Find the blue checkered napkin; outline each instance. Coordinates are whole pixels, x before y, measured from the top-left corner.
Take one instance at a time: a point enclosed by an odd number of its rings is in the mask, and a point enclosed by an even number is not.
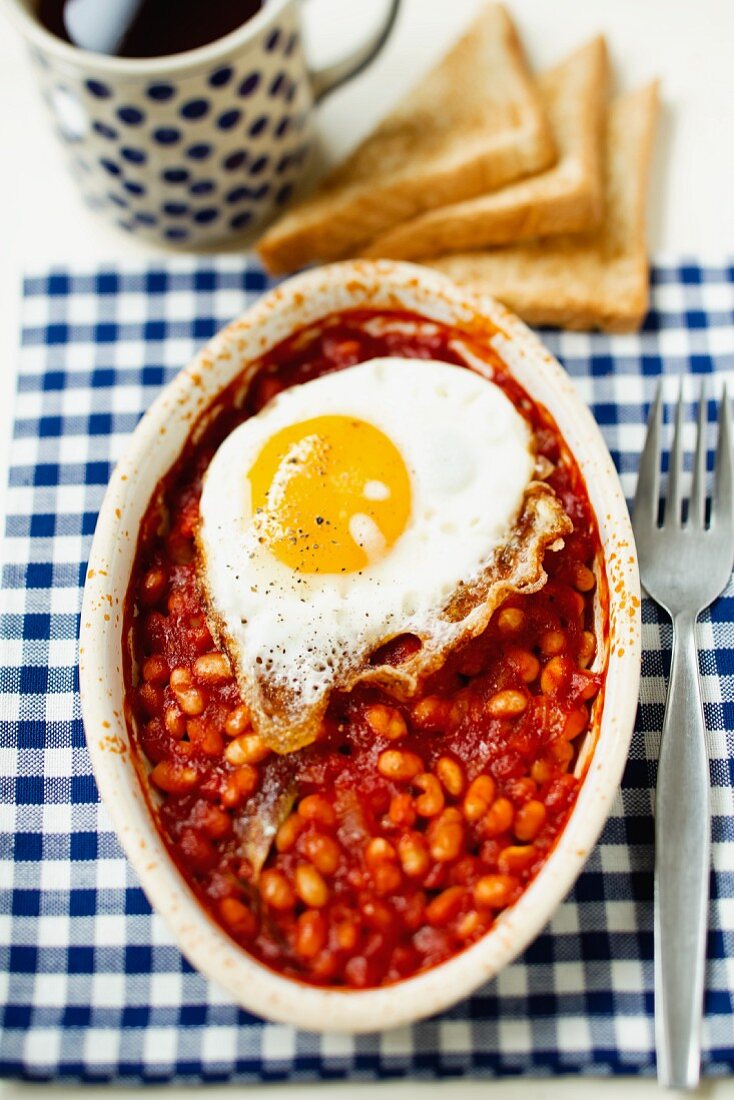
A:
[[[515,1074],[651,1072],[653,1067],[652,862],[651,800],[669,660],[671,628],[648,601],[644,607],[644,658],[640,717],[623,786],[603,836],[574,890],[530,950],[493,982],[443,1016],[399,1031],[356,1038],[302,1034],[249,1017],[187,965],[142,894],[99,803],[84,743],[77,689],[77,627],[87,553],[108,476],[142,410],[203,341],[266,288],[266,279],[252,263],[230,258],[202,263],[186,260],[161,267],[76,274],[60,271],[26,280],[23,335],[4,549],[0,684],[0,1073],[34,1079],[67,1077],[95,1081],[291,1080]],[[630,496],[649,402],[659,375],[734,373],[734,268],[666,262],[654,272],[654,310],[639,337],[547,333],[545,338],[592,405]],[[698,628],[713,785],[714,868],[708,954],[704,1067],[709,1075],[734,1071],[734,637],[734,590],[732,586]]]

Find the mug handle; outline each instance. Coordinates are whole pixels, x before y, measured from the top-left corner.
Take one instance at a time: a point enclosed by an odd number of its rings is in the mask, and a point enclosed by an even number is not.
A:
[[[342,59],[320,69],[311,71],[310,75],[315,103],[319,102],[327,95],[359,74],[378,56],[387,42],[394,27],[400,10],[401,0],[391,0],[382,24],[367,40]]]

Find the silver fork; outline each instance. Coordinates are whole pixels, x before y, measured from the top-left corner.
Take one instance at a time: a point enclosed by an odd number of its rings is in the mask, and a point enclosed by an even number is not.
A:
[[[726,389],[720,406],[712,501],[708,526],[706,520],[706,398],[703,384],[700,393],[691,495],[685,524],[683,520],[683,433],[684,401],[680,385],[663,520],[659,526],[662,385],[658,389],[651,411],[639,471],[633,516],[642,582],[649,595],[669,613],[673,622],[673,646],[670,681],[664,717],[655,802],[655,892],[654,896],[655,1026],[659,1083],[675,1088],[696,1088],[700,1073],[700,1037],[706,952],[710,856],[709,768],[695,634],[697,616],[719,596],[729,581],[734,559],[734,513],[732,455],[732,421]]]

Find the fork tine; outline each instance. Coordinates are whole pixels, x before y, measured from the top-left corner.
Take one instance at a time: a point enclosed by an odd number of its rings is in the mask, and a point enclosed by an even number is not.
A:
[[[718,424],[718,437],[715,464],[711,519],[712,527],[732,529],[734,515],[734,474],[732,468],[732,448],[734,436],[728,393],[725,385],[719,411]]]
[[[678,400],[676,409],[674,434],[669,463],[668,474],[668,489],[664,517],[664,525],[672,523],[676,526],[681,526],[682,490],[683,456],[683,415],[684,407],[682,378],[679,383]]]
[[[660,442],[662,418],[662,380],[658,385],[655,397],[650,409],[645,440],[639,466],[638,478],[633,508],[635,528],[639,529],[657,526],[659,504],[660,472]]]
[[[705,523],[706,499],[706,467],[707,445],[706,435],[707,421],[707,400],[705,379],[701,378],[697,422],[697,434],[693,473],[693,479],[688,518],[689,525],[702,529]]]

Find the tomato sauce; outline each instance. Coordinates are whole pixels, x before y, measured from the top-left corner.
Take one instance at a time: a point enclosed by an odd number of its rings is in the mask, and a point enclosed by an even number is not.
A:
[[[235,940],[262,963],[289,977],[324,986],[364,988],[395,982],[442,962],[484,935],[542,867],[567,820],[584,775],[577,759],[603,679],[593,612],[599,575],[599,537],[582,476],[549,414],[530,399],[499,359],[461,332],[406,315],[357,311],[335,316],[281,344],[263,359],[249,385],[233,382],[207,414],[203,429],[159,485],[143,521],[127,599],[126,698],[132,736],[160,799],[157,814],[163,837],[192,890]],[[279,758],[255,734],[227,660],[210,635],[196,576],[195,534],[202,477],[220,441],[282,389],[378,356],[437,359],[467,366],[466,350],[481,358],[534,431],[537,452],[547,460],[548,480],[575,526],[562,549],[544,554],[548,581],[539,593],[506,599],[482,635],[459,648],[408,704],[397,702],[380,689],[366,686],[333,695],[319,740],[296,753]],[[420,641],[405,635],[379,657],[398,664]]]

